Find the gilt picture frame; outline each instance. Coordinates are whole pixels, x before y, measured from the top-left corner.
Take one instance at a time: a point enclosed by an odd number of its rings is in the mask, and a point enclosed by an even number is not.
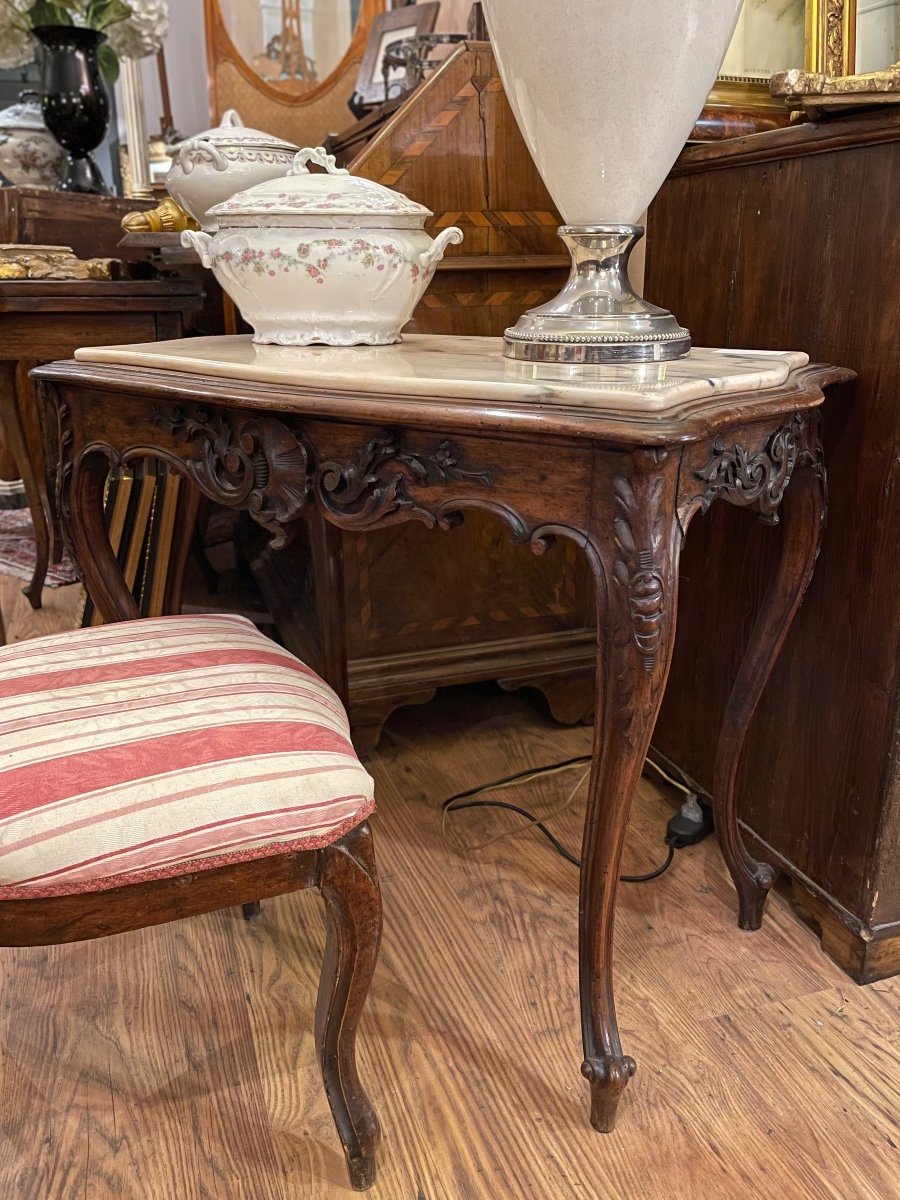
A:
[[[838,76],[853,74],[855,67],[858,0],[805,0],[802,13],[803,29],[803,49],[785,49],[785,62],[772,63],[771,73],[797,68]],[[770,94],[768,77],[739,68],[721,73],[708,99],[709,107],[748,110],[785,111],[783,101]]]

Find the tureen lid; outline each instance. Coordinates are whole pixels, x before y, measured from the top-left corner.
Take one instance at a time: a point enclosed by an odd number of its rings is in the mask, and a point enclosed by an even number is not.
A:
[[[220,226],[243,222],[242,218],[253,218],[256,225],[260,219],[294,218],[299,225],[311,218],[326,218],[330,223],[341,219],[363,217],[368,226],[392,228],[419,228],[432,213],[429,209],[398,192],[371,180],[351,175],[347,170],[335,167],[335,157],[320,147],[299,150],[287,175],[260,183],[213,207],[209,212],[218,218]],[[325,168],[325,173],[312,173],[307,166],[310,161]]]
[[[294,144],[278,138],[271,134],[245,126],[236,110],[230,109],[225,112],[219,125],[185,140],[184,144],[196,141],[208,141],[217,146],[252,146],[256,148],[263,148],[283,150],[297,150]],[[181,147],[174,147],[175,153]]]
[[[36,91],[27,90],[20,92],[18,101],[0,112],[0,129],[7,130],[17,129],[30,130],[45,130],[39,95]]]

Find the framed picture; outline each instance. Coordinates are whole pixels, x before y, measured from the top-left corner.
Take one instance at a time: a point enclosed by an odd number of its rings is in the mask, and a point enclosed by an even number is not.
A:
[[[876,70],[900,57],[900,24],[896,0],[779,0],[778,4],[765,0],[745,0],[733,39],[708,103],[715,108],[767,109],[786,114],[783,98],[771,96],[768,85],[772,74],[794,68],[835,76],[851,75],[856,70]]]
[[[356,86],[357,100],[363,104],[369,105],[380,104],[397,92],[395,87],[391,93],[391,84],[401,84],[405,77],[405,71],[401,68],[393,68],[388,77],[388,97],[385,93],[385,82],[382,66],[385,50],[392,43],[402,39],[426,35],[433,32],[440,8],[439,0],[408,5],[378,14],[374,17],[361,64]]]

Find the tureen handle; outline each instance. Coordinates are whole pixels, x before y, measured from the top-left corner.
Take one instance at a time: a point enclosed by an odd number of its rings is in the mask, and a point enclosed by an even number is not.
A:
[[[210,251],[213,239],[208,233],[189,230],[183,230],[181,237],[181,243],[183,247],[193,249],[198,255],[204,268],[211,268],[213,264],[213,257]]]
[[[334,155],[328,154],[323,146],[314,148],[308,147],[300,150],[294,157],[289,174],[293,176],[309,173],[307,165],[310,161],[324,168],[331,175],[350,175],[347,169],[336,167],[336,159]]]
[[[228,109],[225,112],[220,123],[220,127],[244,127],[244,123],[238,113],[235,109]]]
[[[419,264],[422,270],[426,270],[434,266],[443,258],[445,250],[449,244],[460,244],[463,240],[463,232],[457,227],[447,227],[434,240],[430,248],[419,255]]]
[[[197,162],[209,158],[217,171],[224,171],[228,169],[228,161],[218,148],[210,140],[203,138],[194,138],[183,143],[179,150],[178,161],[185,176],[191,174]]]

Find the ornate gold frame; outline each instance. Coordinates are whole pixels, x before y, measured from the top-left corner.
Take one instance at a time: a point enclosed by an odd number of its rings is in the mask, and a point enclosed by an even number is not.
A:
[[[851,75],[855,67],[857,0],[805,0],[805,51],[803,67],[810,72],[819,72],[834,76]],[[770,96],[768,82],[730,77],[717,80],[710,94],[709,106],[744,109],[776,109],[784,112],[783,100]],[[786,65],[786,69],[801,66],[795,63]]]
[[[808,71],[819,72],[834,76],[849,75],[855,71],[857,0],[806,0],[806,56],[805,67]]]

